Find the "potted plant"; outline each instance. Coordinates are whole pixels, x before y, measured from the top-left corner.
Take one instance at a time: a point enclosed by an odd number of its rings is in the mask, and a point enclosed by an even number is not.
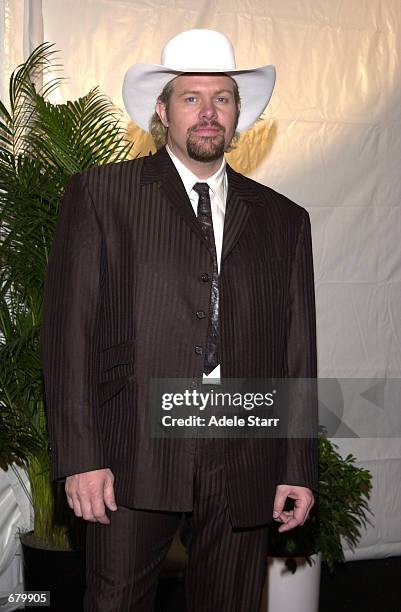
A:
[[[16,413],[3,404],[0,400],[0,470],[7,471],[10,466],[15,465],[26,468],[30,454],[39,450],[39,444],[35,430],[25,414]]]
[[[303,526],[282,534],[278,532],[278,526],[274,525],[271,530],[270,545],[271,555],[285,560],[285,567],[280,566],[280,575],[287,574],[288,580],[284,591],[294,590],[294,582],[291,577],[300,566],[313,566],[316,560],[325,562],[332,572],[336,562],[344,562],[342,538],[353,551],[361,535],[361,528],[367,525],[368,502],[371,486],[371,475],[369,471],[355,466],[356,458],[349,453],[344,459],[337,451],[337,446],[322,433],[319,437],[319,489],[317,499],[309,518]],[[317,592],[313,592],[310,584],[307,589],[309,600],[306,608],[309,612],[313,612],[312,606],[318,604],[320,569],[319,564],[315,581]],[[297,611],[302,612],[301,596],[297,592]],[[267,612],[275,612],[276,605],[271,604]],[[271,595],[272,601],[277,595]]]
[[[49,102],[48,97],[63,79],[57,76],[38,91],[34,82],[48,71],[57,69],[51,44],[46,43],[37,47],[26,61],[13,72],[9,86],[9,110],[0,102],[0,325],[0,419],[1,467],[5,469],[14,462],[24,465],[29,475],[30,495],[34,513],[34,529],[32,534],[23,536],[23,541],[31,547],[66,551],[71,549],[71,519],[66,521],[65,498],[62,486],[54,486],[50,480],[48,444],[43,381],[39,353],[39,334],[42,310],[43,288],[50,246],[63,190],[70,176],[91,166],[126,159],[132,146],[125,138],[125,132],[119,124],[119,112],[105,95],[95,88],[78,100],[56,105]]]

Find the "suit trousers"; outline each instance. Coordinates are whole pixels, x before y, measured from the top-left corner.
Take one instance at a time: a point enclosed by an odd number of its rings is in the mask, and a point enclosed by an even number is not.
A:
[[[188,612],[259,612],[267,565],[267,548],[268,528],[264,526],[245,529],[233,529],[230,521],[222,450],[222,439],[197,439],[195,449],[194,495],[193,511],[185,514],[185,520],[182,524],[182,513],[142,510],[119,507],[117,511],[108,513],[110,525],[87,523],[87,588],[85,596],[85,612],[153,612],[158,580],[161,567],[177,530],[181,524],[181,538],[187,549],[188,561],[185,576],[185,589]]]

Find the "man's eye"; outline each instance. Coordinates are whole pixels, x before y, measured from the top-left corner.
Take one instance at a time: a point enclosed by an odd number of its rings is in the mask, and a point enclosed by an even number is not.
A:
[[[227,103],[228,99],[227,98],[223,96],[219,96],[217,99],[218,102],[221,103]]]
[[[189,96],[185,98],[185,101],[191,103],[192,103],[196,101],[196,97],[194,96]]]

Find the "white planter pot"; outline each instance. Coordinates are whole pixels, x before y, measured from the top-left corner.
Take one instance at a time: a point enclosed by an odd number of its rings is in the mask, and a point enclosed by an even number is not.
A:
[[[29,491],[29,480],[23,469],[13,465],[6,471],[0,470],[0,575],[0,612],[9,612],[21,608],[21,604],[15,602],[10,604],[7,600],[10,593],[18,593],[23,592],[22,561],[20,550],[20,540],[18,534],[19,530],[25,531],[31,529],[30,502],[19,479],[21,479]]]
[[[307,563],[304,558],[297,559],[297,569],[294,575],[288,571],[285,565],[285,559],[277,558],[269,558],[268,563],[267,604],[266,612],[318,612],[319,606],[320,577],[321,569],[321,554],[311,556],[314,562],[312,566]]]

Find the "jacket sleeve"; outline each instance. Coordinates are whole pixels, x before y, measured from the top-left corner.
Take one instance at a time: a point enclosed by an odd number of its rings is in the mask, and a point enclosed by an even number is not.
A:
[[[53,479],[58,479],[77,473],[106,467],[96,408],[97,380],[99,359],[98,336],[98,327],[102,271],[102,234],[94,206],[89,193],[84,174],[76,174],[69,181],[62,201],[50,253],[44,295],[44,305],[41,330],[41,356],[44,375],[47,412],[52,463],[51,474]]]
[[[308,487],[316,492],[318,488],[318,441],[317,437],[318,425],[316,324],[314,278],[311,233],[309,215],[304,211],[299,230],[291,271],[287,320],[287,337],[284,376],[288,378],[287,413],[288,437],[283,441],[282,470],[280,484],[290,484]]]

